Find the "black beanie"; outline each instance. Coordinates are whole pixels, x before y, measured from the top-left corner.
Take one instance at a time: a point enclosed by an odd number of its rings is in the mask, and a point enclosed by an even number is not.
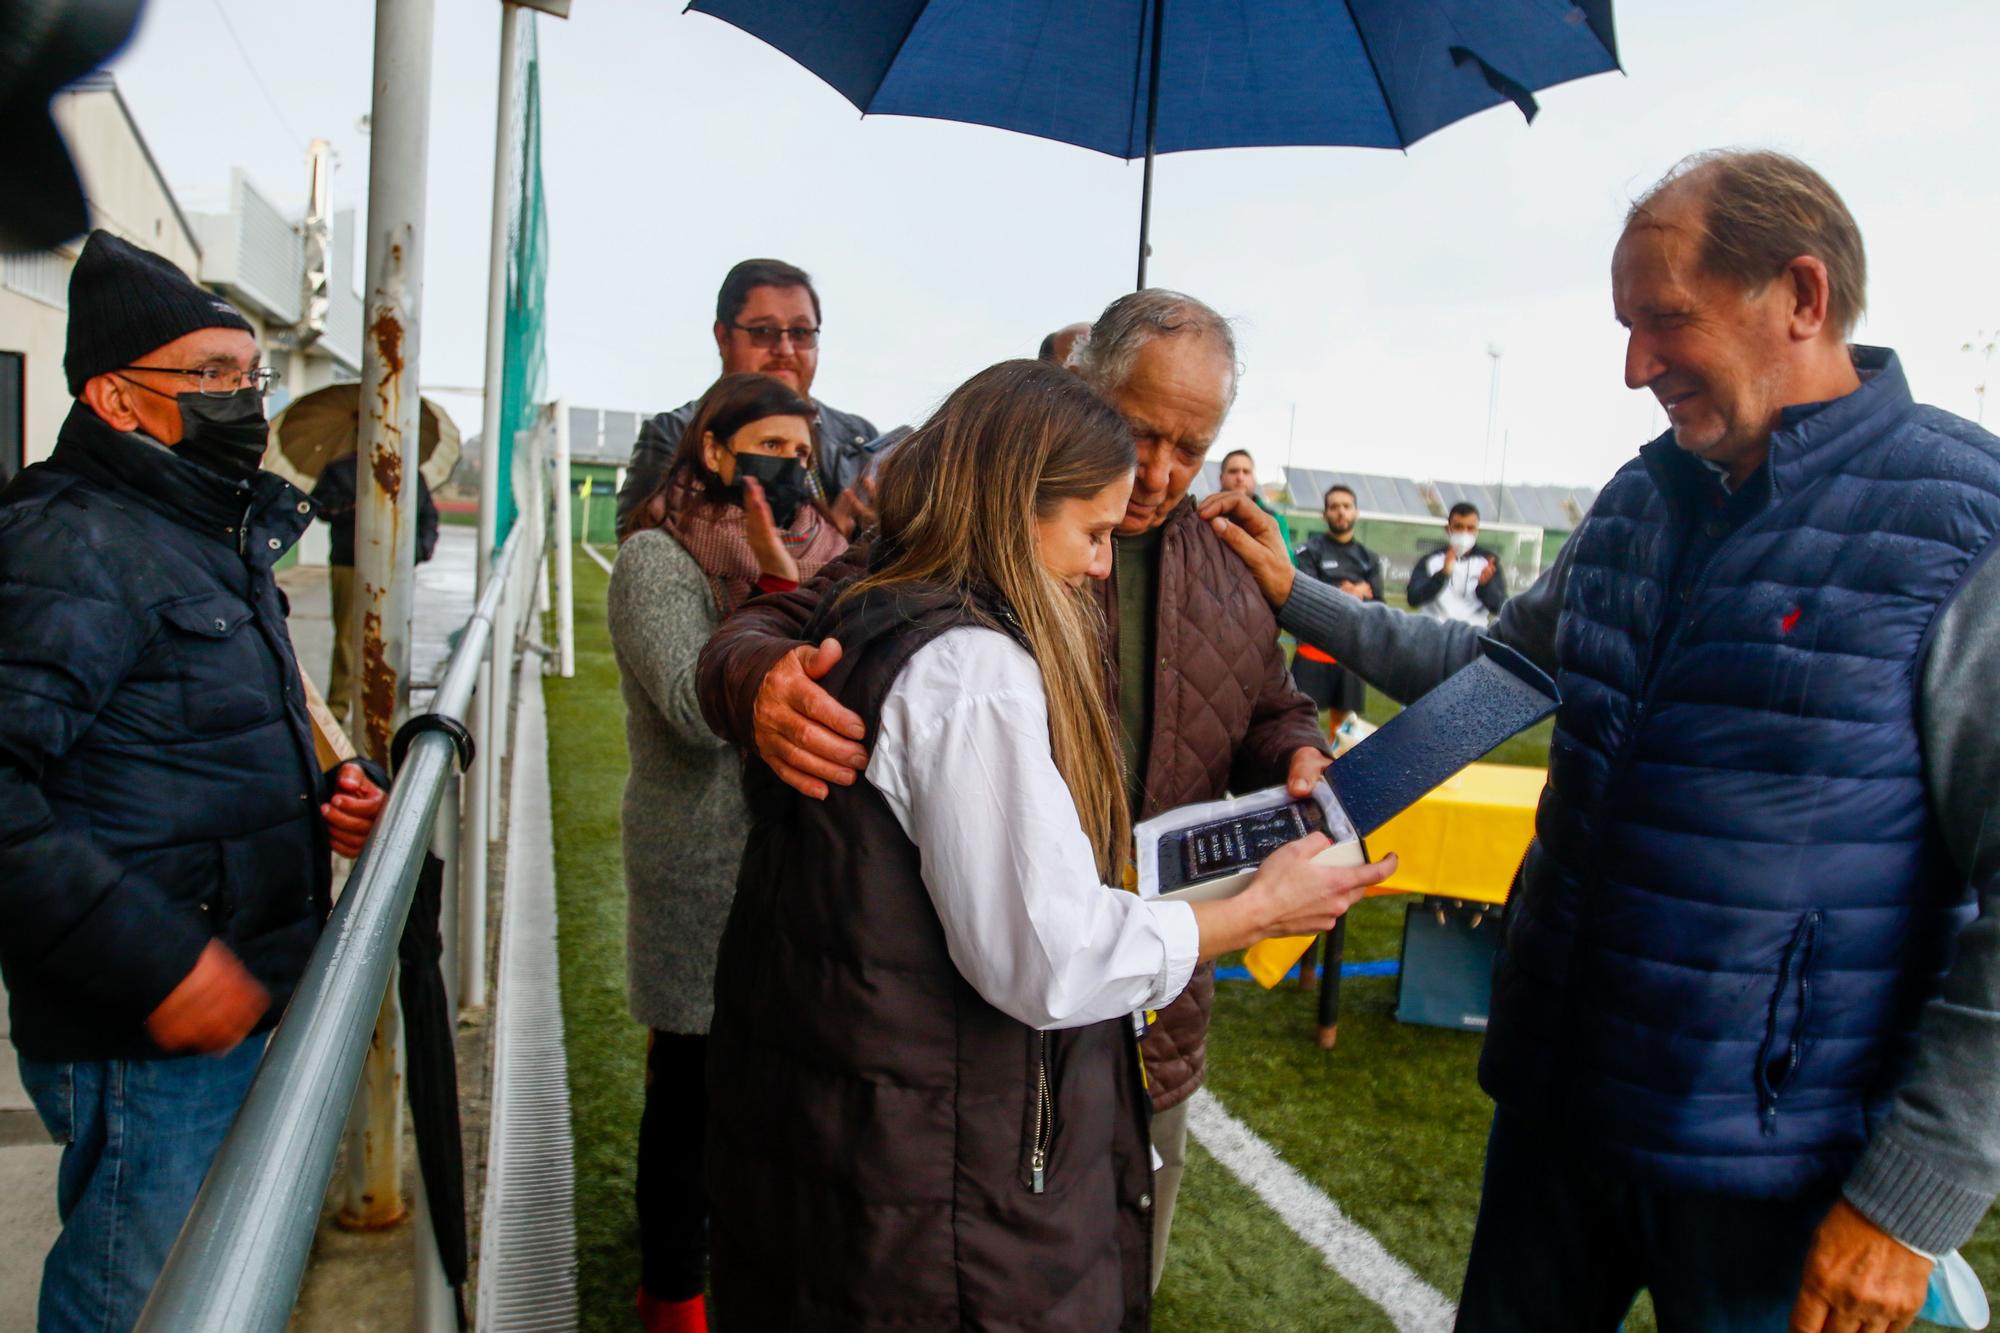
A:
[[[70,275],[69,316],[64,367],[71,395],[79,398],[88,379],[133,365],[151,352],[191,332],[208,328],[232,328],[255,334],[250,324],[230,305],[196,284],[169,260],[99,229],[91,232]]]

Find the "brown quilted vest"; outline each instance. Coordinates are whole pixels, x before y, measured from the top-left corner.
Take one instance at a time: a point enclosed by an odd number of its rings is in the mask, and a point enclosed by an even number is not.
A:
[[[1248,569],[1203,522],[1188,499],[1163,524],[1155,617],[1156,666],[1143,806],[1132,813],[1136,822],[1167,809],[1284,782],[1292,754],[1301,747],[1326,748],[1314,704],[1293,687],[1278,641],[1278,625]],[[1143,1046],[1154,1108],[1162,1112],[1191,1096],[1205,1077],[1205,1040],[1214,991],[1214,964],[1198,967],[1185,991],[1161,1013]],[[1119,698],[1116,576],[1093,584],[1104,608],[1109,700]]]
[[[1040,1034],[988,1005],[957,972],[921,875],[920,855],[877,790],[864,779],[818,802],[800,797],[753,758],[746,775],[753,824],[729,922],[720,947],[708,1072],[713,1315],[719,1330],[1139,1330],[1148,1326],[1151,1181],[1146,1102],[1128,1020]],[[865,720],[872,745],[883,700],[909,656],[940,633],[973,618],[953,601],[872,594],[842,604],[829,595],[809,633],[837,636],[846,651],[825,685]]]

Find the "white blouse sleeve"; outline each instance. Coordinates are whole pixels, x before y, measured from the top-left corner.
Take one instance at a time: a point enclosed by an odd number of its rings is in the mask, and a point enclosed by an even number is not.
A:
[[[1187,903],[1147,901],[1099,882],[1093,853],[1050,750],[1046,704],[1040,673],[1031,655],[1006,635],[977,627],[950,630],[911,656],[884,703],[866,778],[884,797],[921,855],[923,880],[942,922],[951,958],[967,981],[993,1006],[1037,1030],[1076,1027],[1164,1005],[1183,990],[1198,959],[1200,933]]]

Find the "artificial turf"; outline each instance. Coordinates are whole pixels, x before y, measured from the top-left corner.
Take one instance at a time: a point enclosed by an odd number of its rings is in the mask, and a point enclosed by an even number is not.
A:
[[[1339,1045],[1329,1054],[1314,1044],[1315,996],[1286,984],[1268,993],[1249,981],[1220,983],[1211,1038],[1210,1089],[1223,1104],[1427,1282],[1455,1301],[1474,1219],[1490,1105],[1475,1085],[1478,1035],[1396,1023],[1394,977],[1350,977],[1343,986]],[[575,568],[577,674],[571,680],[547,679],[562,994],[575,1142],[578,1285],[584,1333],[630,1333],[638,1265],[631,1181],[642,1090],[644,1034],[625,1008],[624,893],[618,822],[627,761],[617,674],[604,617],[606,574],[579,552]],[[1336,1275],[1282,1220],[1198,1146],[1193,1145],[1153,1324],[1160,1333],[1220,1333],[1225,1330],[1388,1330],[1385,1314]],[[1348,962],[1397,958],[1405,900],[1381,897],[1358,906],[1349,920]],[[1964,1253],[1992,1290],[2000,1273],[2000,1224],[1990,1215]],[[1548,737],[1546,722],[1490,756],[1498,762],[1544,763]],[[1649,1333],[1655,1323],[1644,1297],[1625,1324],[1629,1333]],[[1367,717],[1384,722],[1397,708],[1371,691]]]

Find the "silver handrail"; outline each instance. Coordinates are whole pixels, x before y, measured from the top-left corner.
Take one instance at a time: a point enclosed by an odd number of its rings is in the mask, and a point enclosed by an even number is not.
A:
[[[415,736],[383,811],[318,941],[296,991],[136,1326],[143,1333],[225,1330],[242,1333],[284,1329],[296,1301],[338,1149],[454,758],[453,740],[437,730]],[[428,711],[464,718],[528,522],[517,520],[495,565],[496,571],[466,628]],[[507,669],[509,645],[497,645],[496,671]]]

